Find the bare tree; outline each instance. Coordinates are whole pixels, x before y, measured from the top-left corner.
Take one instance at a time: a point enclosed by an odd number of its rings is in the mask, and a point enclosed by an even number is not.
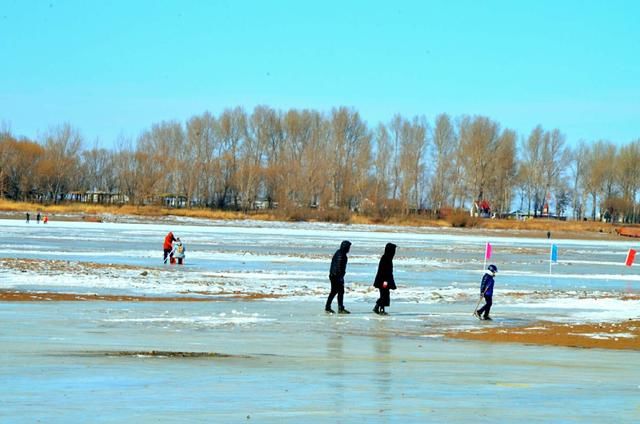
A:
[[[512,201],[512,196],[515,184],[515,176],[517,171],[516,158],[516,135],[515,131],[508,129],[504,129],[496,141],[496,148],[494,156],[491,162],[492,167],[491,190],[491,197],[494,201],[493,210],[499,214],[503,214],[509,211]]]
[[[116,184],[121,194],[128,199],[131,204],[137,204],[143,199],[142,179],[141,175],[143,166],[139,162],[142,156],[137,154],[130,139],[120,135],[117,140],[116,147],[113,157],[113,165]]]
[[[391,149],[391,154],[388,159],[391,167],[391,198],[394,200],[399,200],[400,195],[402,172],[400,161],[401,148],[402,128],[404,124],[404,118],[398,114],[393,117],[393,118],[389,124],[389,129]]]
[[[143,133],[138,140],[136,152],[136,157],[138,162],[141,193],[143,198],[147,201],[157,200],[158,196],[177,195],[177,175],[178,171],[177,152],[184,147],[184,132],[180,123],[175,121],[164,121],[160,123],[152,125],[151,129]]]
[[[400,198],[403,205],[404,213],[407,214],[412,206],[418,210],[421,206],[421,198],[422,192],[420,184],[423,180],[426,168],[424,163],[427,141],[428,125],[424,117],[415,117],[412,122],[407,121],[403,121],[401,129],[401,148],[400,155],[401,193]]]
[[[558,130],[546,131],[539,125],[532,130],[522,147],[521,164],[520,166],[522,182],[526,188],[529,201],[529,210],[531,210],[531,202],[533,201],[535,215],[543,213],[548,205],[548,200],[561,184],[561,178],[570,160],[569,152],[565,146],[565,136]]]
[[[9,133],[0,134],[0,196],[4,198],[5,196],[14,200],[30,200],[38,197],[39,192],[39,188],[38,184],[39,178],[38,170],[42,159],[44,155],[44,148],[37,143],[29,140],[15,140]]]
[[[79,157],[82,145],[82,138],[79,132],[69,124],[62,125],[51,129],[44,135],[44,155],[42,160],[39,165],[39,174],[48,193],[48,197],[56,203],[60,201],[68,191],[72,189],[71,182],[77,173],[78,167],[80,162]]]
[[[214,204],[216,182],[222,180],[218,158],[221,144],[218,137],[219,132],[217,119],[207,111],[201,115],[192,117],[186,124],[186,135],[188,142],[186,158],[193,161],[188,171],[187,180],[183,182],[184,188],[190,203],[194,203],[209,206]]]
[[[387,128],[384,124],[380,123],[377,129],[375,139],[375,156],[373,164],[374,168],[374,175],[375,187],[373,190],[374,195],[372,200],[374,204],[378,206],[379,212],[386,206],[386,201],[389,195],[392,177],[391,172],[392,164],[389,159],[391,157],[392,147],[390,140],[389,132]]]
[[[342,107],[332,111],[331,120],[331,144],[332,156],[329,163],[333,170],[332,180],[333,202],[334,206],[347,206],[352,208],[357,207],[361,199],[357,199],[361,182],[364,177],[363,169],[369,168],[371,135],[365,124],[355,110]]]
[[[531,132],[527,139],[522,142],[521,153],[519,179],[524,188],[528,203],[527,210],[530,214],[532,210],[536,216],[541,208],[541,206],[544,196],[542,192],[543,179],[542,172],[543,152],[544,148],[543,145],[544,131],[541,125],[537,125]]]
[[[217,187],[217,192],[218,206],[222,208],[228,206],[229,198],[232,200],[235,208],[239,208],[238,189],[238,182],[237,178],[239,162],[239,149],[247,133],[247,115],[243,108],[238,107],[233,109],[227,109],[220,115],[218,128],[221,148],[220,155],[218,156],[221,173],[221,178],[220,183]]]
[[[625,208],[621,211],[624,215],[623,217],[625,222],[636,222],[638,213],[636,199],[640,186],[640,169],[638,165],[640,162],[640,138],[629,144],[620,148],[616,163],[617,177],[620,187],[621,199]]]
[[[81,153],[81,159],[82,187],[87,190],[99,190],[111,192],[115,187],[115,178],[113,170],[113,152],[104,148],[98,147],[98,142],[96,141],[90,150],[86,150]]]
[[[431,192],[431,197],[433,209],[437,212],[443,207],[452,204],[453,174],[455,170],[455,152],[457,149],[457,138],[454,126],[450,118],[447,114],[439,114],[435,120],[435,127],[433,133],[434,159],[435,164],[434,177]]]
[[[297,205],[306,207],[311,206],[316,207],[328,204],[329,197],[327,193],[330,177],[326,164],[329,159],[329,139],[327,125],[322,116],[317,112],[306,110],[299,111],[291,110],[284,115],[282,126],[284,141],[284,148],[281,155],[285,160],[286,165],[282,172],[284,177],[283,184],[285,191],[281,197],[283,201],[290,201]]]
[[[592,212],[591,214],[592,220],[596,219],[596,212],[598,207],[605,202],[607,198],[611,193],[613,186],[614,167],[616,152],[616,146],[609,142],[601,140],[592,145],[587,151],[586,168],[584,183],[586,192],[590,193],[591,199]]]
[[[492,157],[494,156],[497,148],[497,142],[499,131],[499,127],[497,123],[492,121],[486,117],[478,116],[473,118],[465,117],[462,121],[460,127],[460,158],[464,171],[465,178],[467,182],[467,186],[470,190],[471,199],[484,200],[486,195],[485,191],[488,187],[491,178],[490,167]]]
[[[544,193],[543,198],[546,198],[555,191],[563,191],[559,188],[565,188],[562,180],[563,172],[567,167],[570,159],[569,153],[565,146],[565,137],[558,129],[554,129],[549,133],[545,133],[543,155],[543,182]]]
[[[584,140],[580,140],[575,149],[571,152],[569,166],[571,174],[572,190],[572,206],[574,219],[578,220],[582,220],[585,214],[586,200],[586,191],[583,190],[587,163],[589,150]]]

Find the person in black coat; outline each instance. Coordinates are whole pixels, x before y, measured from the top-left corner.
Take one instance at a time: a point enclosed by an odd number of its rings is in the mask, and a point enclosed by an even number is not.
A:
[[[379,289],[380,295],[373,310],[377,314],[386,315],[385,308],[386,307],[390,306],[390,290],[395,290],[396,286],[393,274],[393,258],[395,254],[397,245],[388,242],[385,247],[385,251],[380,260],[377,273],[374,282],[373,286]]]
[[[343,297],[344,299],[344,277],[346,273],[346,269],[348,260],[347,254],[350,250],[351,242],[344,240],[341,244],[340,248],[334,254],[331,262],[329,278],[331,283],[331,291],[327,299],[325,307],[325,312],[330,313],[336,313],[331,308],[332,301],[337,294],[338,297],[338,304],[339,308],[338,313],[343,314],[349,314],[350,312],[344,308]]]

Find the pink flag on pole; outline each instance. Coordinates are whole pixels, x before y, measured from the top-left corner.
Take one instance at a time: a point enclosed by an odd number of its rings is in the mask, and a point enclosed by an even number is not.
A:
[[[487,242],[486,244],[485,255],[485,260],[487,260],[491,258],[492,252],[492,248],[491,244]]]
[[[629,249],[626,259],[625,264],[626,266],[631,267],[634,261],[636,253],[636,250],[632,249]]]

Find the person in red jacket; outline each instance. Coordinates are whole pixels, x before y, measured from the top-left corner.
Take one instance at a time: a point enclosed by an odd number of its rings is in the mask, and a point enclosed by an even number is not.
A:
[[[176,237],[175,239],[173,232],[169,232],[166,237],[165,237],[163,246],[164,256],[164,263],[167,263],[167,259],[169,258],[171,264],[172,263],[174,262],[173,255],[173,241],[176,241]]]

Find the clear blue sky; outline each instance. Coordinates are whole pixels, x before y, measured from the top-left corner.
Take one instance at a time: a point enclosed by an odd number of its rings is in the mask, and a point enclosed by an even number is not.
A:
[[[525,136],[537,124],[564,131],[568,141],[605,139],[624,144],[640,137],[640,1],[326,1],[56,1],[0,0],[0,122],[9,123],[14,134],[35,138],[50,127],[67,121],[78,128],[90,143],[98,137],[103,146],[111,147],[119,133],[134,138],[153,123],[172,119],[183,120],[207,110],[217,114],[227,107],[242,106],[249,110],[262,103],[276,108],[312,108],[324,111],[342,105],[355,107],[372,127],[399,112],[407,117],[422,113],[432,120],[437,113],[486,115]]]

